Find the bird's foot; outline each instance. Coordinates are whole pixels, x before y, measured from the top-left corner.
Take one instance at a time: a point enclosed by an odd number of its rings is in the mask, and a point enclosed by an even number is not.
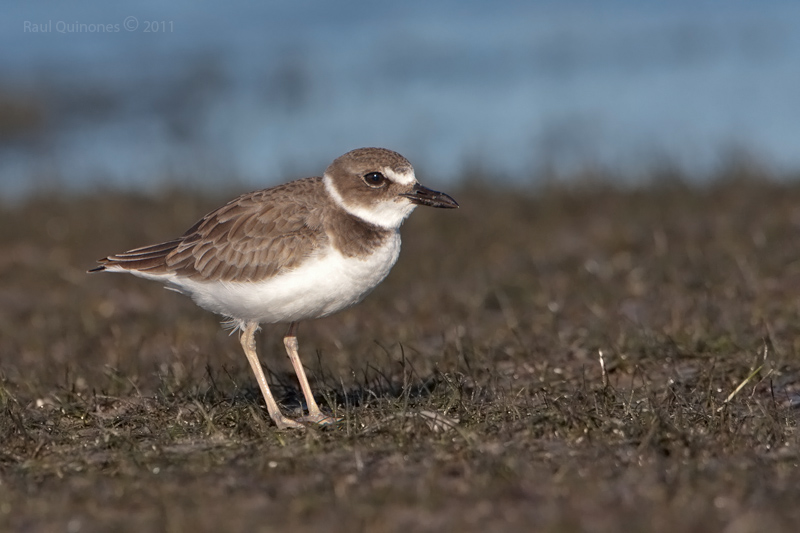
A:
[[[305,425],[297,421],[291,419],[282,415],[281,416],[273,419],[275,423],[279,430],[292,429],[305,429]]]
[[[326,415],[319,411],[315,412],[300,418],[299,420],[306,423],[311,423],[323,426],[333,425],[342,419],[341,418],[331,417]]]

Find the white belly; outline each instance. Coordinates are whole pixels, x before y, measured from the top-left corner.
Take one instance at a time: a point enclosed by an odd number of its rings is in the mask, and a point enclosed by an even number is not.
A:
[[[197,281],[170,276],[142,276],[166,282],[169,287],[192,297],[199,306],[216,313],[241,321],[253,321],[261,323],[289,322],[322,317],[346,308],[360,301],[385,278],[396,261],[400,250],[400,233],[395,233],[384,245],[366,258],[347,258],[332,249],[324,256],[311,259],[294,270],[261,282],[219,282]]]

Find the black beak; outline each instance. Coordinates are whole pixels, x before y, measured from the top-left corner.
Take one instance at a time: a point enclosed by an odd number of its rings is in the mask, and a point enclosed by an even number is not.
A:
[[[401,195],[411,200],[412,203],[439,208],[458,208],[459,206],[455,200],[447,194],[429,189],[417,183],[416,183],[410,193],[402,193]]]

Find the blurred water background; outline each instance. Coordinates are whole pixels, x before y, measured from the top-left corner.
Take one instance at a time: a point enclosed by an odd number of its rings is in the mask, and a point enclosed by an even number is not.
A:
[[[393,148],[408,156],[428,182],[449,182],[482,171],[497,180],[519,183],[575,175],[599,168],[623,181],[645,179],[653,168],[668,166],[702,181],[733,159],[754,161],[773,172],[788,175],[800,170],[800,2],[788,0],[742,1],[622,1],[537,0],[497,2],[466,0],[384,2],[317,0],[247,2],[155,1],[12,0],[4,2],[0,28],[0,198],[13,199],[50,186],[74,192],[103,188],[157,191],[168,183],[215,188],[236,182],[247,189],[267,186],[295,177],[318,174],[333,158],[354,147],[375,145]]]

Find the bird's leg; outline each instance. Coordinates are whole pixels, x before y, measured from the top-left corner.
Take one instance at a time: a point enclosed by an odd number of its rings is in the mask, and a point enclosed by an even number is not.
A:
[[[324,425],[335,423],[338,419],[324,415],[319,408],[314,398],[298,353],[298,342],[296,337],[297,323],[292,321],[284,338],[284,344],[297,376],[308,407],[308,415],[302,420]]]
[[[240,335],[240,340],[242,347],[254,373],[266,403],[269,414],[279,429],[294,428],[303,428],[303,425],[283,415],[269,388],[268,383],[257,354],[255,338],[255,333],[258,327],[258,322],[247,322]]]

